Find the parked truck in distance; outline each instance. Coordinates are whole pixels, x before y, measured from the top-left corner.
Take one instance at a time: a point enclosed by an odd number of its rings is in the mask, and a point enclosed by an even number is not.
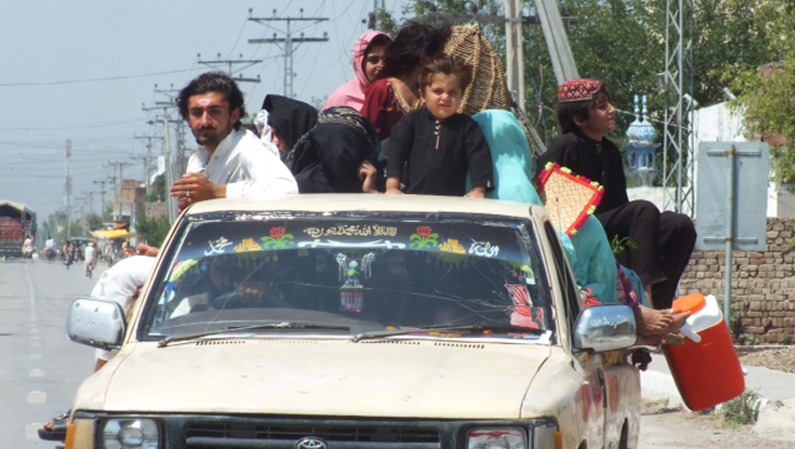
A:
[[[36,228],[36,213],[31,209],[22,203],[18,203],[7,200],[0,200],[0,257],[9,258],[13,258],[22,257],[22,248],[26,235],[34,239]]]

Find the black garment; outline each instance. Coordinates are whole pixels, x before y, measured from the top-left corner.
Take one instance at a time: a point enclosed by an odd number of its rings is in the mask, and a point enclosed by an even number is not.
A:
[[[295,145],[299,138],[315,126],[318,120],[318,113],[317,109],[306,103],[286,97],[278,95],[269,94],[265,98],[262,105],[262,109],[268,110],[268,124],[276,129],[279,138],[291,149]]]
[[[473,187],[482,187],[488,191],[493,189],[493,172],[491,156],[487,141],[476,122],[468,116],[461,114],[456,114],[439,123],[425,107],[414,111],[404,117],[397,123],[390,136],[387,148],[387,177],[401,177],[404,161],[408,164],[407,179],[402,180],[406,186],[405,193],[462,196],[466,193],[466,181],[468,169],[471,174]]]
[[[549,150],[540,156],[537,166],[537,171],[541,171],[548,162],[553,162],[568,168],[573,172],[598,183],[604,187],[605,193],[596,213],[608,211],[629,202],[626,189],[626,179],[624,171],[622,155],[616,145],[611,141],[605,138],[602,142],[597,142],[577,132],[563,134],[557,139]]]
[[[653,306],[658,309],[670,308],[677,291],[678,281],[687,265],[695,243],[696,235],[692,220],[685,215],[667,211],[661,213],[653,203],[643,200],[629,201],[626,189],[626,181],[621,154],[616,145],[607,139],[597,142],[577,132],[563,134],[553,145],[551,149],[540,157],[538,166],[542,168],[549,161],[570,169],[574,173],[600,183],[605,189],[605,194],[595,214],[602,224],[609,239],[629,237],[635,247],[618,255],[617,260],[637,273],[644,285],[652,285]]]
[[[318,115],[318,124],[301,138],[286,155],[285,161],[297,180],[299,193],[362,193],[362,181],[359,177],[359,168],[365,159],[373,163],[376,157],[378,141],[374,128],[355,109],[342,107],[326,109]]]

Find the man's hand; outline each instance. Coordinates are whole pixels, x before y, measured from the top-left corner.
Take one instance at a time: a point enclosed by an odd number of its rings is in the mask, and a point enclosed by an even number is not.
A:
[[[225,197],[225,185],[217,185],[213,183],[202,173],[189,173],[174,182],[170,190],[170,195],[179,199],[178,206],[180,210],[195,202],[221,197]]]

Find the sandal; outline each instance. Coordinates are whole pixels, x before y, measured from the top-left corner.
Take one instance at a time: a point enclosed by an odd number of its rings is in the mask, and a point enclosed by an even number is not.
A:
[[[70,412],[68,410],[67,412],[53,419],[49,422],[44,424],[38,431],[38,435],[40,439],[48,441],[58,441],[65,442],[67,431],[69,416]]]

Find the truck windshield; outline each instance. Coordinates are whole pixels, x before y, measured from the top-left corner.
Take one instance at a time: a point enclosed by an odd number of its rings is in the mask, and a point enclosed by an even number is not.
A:
[[[168,262],[160,273],[146,305],[139,337],[146,340],[176,339],[193,335],[217,335],[225,329],[257,329],[256,335],[279,333],[318,335],[331,338],[348,338],[370,332],[393,331],[405,338],[415,328],[418,335],[439,336],[433,329],[448,326],[460,330],[460,336],[538,340],[553,335],[553,314],[550,290],[531,222],[486,216],[407,215],[398,213],[317,215],[229,214],[197,217],[183,227],[179,243],[166,254]]]

